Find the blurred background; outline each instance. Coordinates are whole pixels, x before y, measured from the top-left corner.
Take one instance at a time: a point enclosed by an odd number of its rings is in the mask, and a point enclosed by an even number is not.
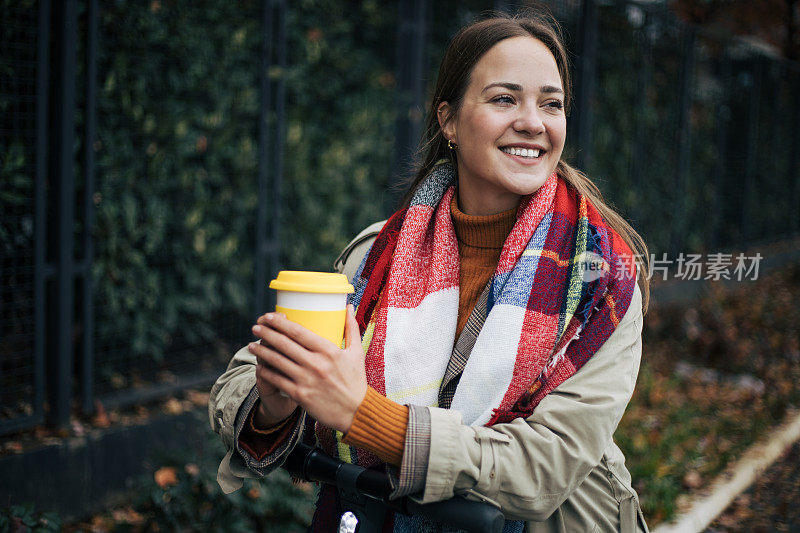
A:
[[[225,498],[213,479],[222,451],[203,418],[208,389],[236,349],[250,339],[249,326],[271,303],[266,284],[280,269],[329,270],[340,249],[362,228],[391,214],[413,166],[428,96],[446,43],[458,28],[491,8],[512,11],[525,3],[495,1],[195,0],[0,0],[0,510],[0,523],[61,528],[168,530],[292,530],[305,522],[313,489],[278,477]],[[573,62],[574,105],[568,120],[567,159],[585,171],[644,238],[663,271],[655,276],[654,304],[645,332],[645,361],[637,394],[616,437],[626,451],[648,519],[655,524],[679,511],[682,495],[702,489],[732,458],[798,405],[799,387],[797,238],[800,222],[800,6],[797,0],[572,1],[542,3],[562,25]],[[688,283],[677,257],[728,253],[729,276]],[[735,254],[764,258],[748,283],[735,283]]]

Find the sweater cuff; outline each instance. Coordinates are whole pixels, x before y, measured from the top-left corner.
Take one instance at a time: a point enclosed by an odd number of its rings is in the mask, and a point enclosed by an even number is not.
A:
[[[267,427],[261,427],[256,423],[255,419],[260,403],[260,398],[257,399],[248,416],[247,422],[251,431],[263,436],[269,435],[278,431],[285,427],[289,422],[296,418],[299,407],[283,420],[274,425]]]
[[[262,429],[257,427],[254,420],[259,404],[259,400],[258,399],[249,412],[242,431],[239,436],[239,445],[257,461],[262,461],[266,456],[275,451],[278,447],[289,435],[296,424],[299,415],[300,409],[298,408],[287,418],[275,425],[268,428]]]
[[[376,391],[372,387],[368,387],[367,392],[357,410],[350,428],[343,438],[344,443],[366,450],[371,452],[387,463],[397,466],[401,466],[409,417],[409,407],[399,404],[387,398]]]

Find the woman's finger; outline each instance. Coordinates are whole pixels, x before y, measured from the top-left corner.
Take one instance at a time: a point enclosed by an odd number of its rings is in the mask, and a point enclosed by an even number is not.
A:
[[[269,347],[259,343],[254,342],[249,344],[248,348],[251,353],[254,354],[262,365],[267,366],[270,370],[274,370],[291,380],[296,380],[302,375],[302,370],[299,365],[292,360],[281,353]]]
[[[256,369],[259,377],[283,393],[296,402],[296,392],[298,387],[296,383],[279,372],[271,369],[267,366],[260,366]]]
[[[308,329],[296,323],[289,320],[281,313],[268,313],[258,319],[258,323],[273,329],[285,335],[311,352],[317,352],[326,353],[332,348],[338,349],[339,347]]]
[[[348,348],[355,344],[361,344],[361,338],[359,326],[355,317],[354,306],[351,304],[347,304],[347,311],[345,329],[345,347]]]
[[[262,343],[276,352],[292,360],[298,364],[305,366],[309,360],[309,353],[306,348],[282,332],[269,326],[255,325],[252,330],[255,335],[262,339]]]

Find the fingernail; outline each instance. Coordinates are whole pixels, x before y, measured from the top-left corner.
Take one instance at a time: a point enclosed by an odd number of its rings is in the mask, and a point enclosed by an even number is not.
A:
[[[253,326],[252,330],[254,333],[258,333],[261,332],[262,328],[262,327],[258,325],[254,325],[256,326]]]
[[[273,321],[275,313],[268,313],[264,315],[265,320],[269,322]]]

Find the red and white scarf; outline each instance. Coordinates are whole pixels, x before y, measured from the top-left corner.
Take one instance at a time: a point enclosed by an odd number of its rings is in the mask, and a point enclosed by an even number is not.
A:
[[[593,206],[554,173],[535,194],[522,198],[516,222],[503,247],[491,284],[486,319],[462,373],[450,408],[461,412],[465,424],[488,425],[530,415],[543,397],[579,369],[610,336],[630,303],[635,281],[635,267],[628,246],[605,222]],[[387,222],[354,276],[355,292],[351,300],[356,306],[365,354],[368,385],[400,404],[437,406],[439,389],[453,350],[459,304],[459,252],[450,212],[455,174],[452,165],[438,165],[423,182],[408,208],[395,213]],[[366,467],[380,461],[369,453],[346,446],[326,429],[318,427],[318,436],[328,452]]]

